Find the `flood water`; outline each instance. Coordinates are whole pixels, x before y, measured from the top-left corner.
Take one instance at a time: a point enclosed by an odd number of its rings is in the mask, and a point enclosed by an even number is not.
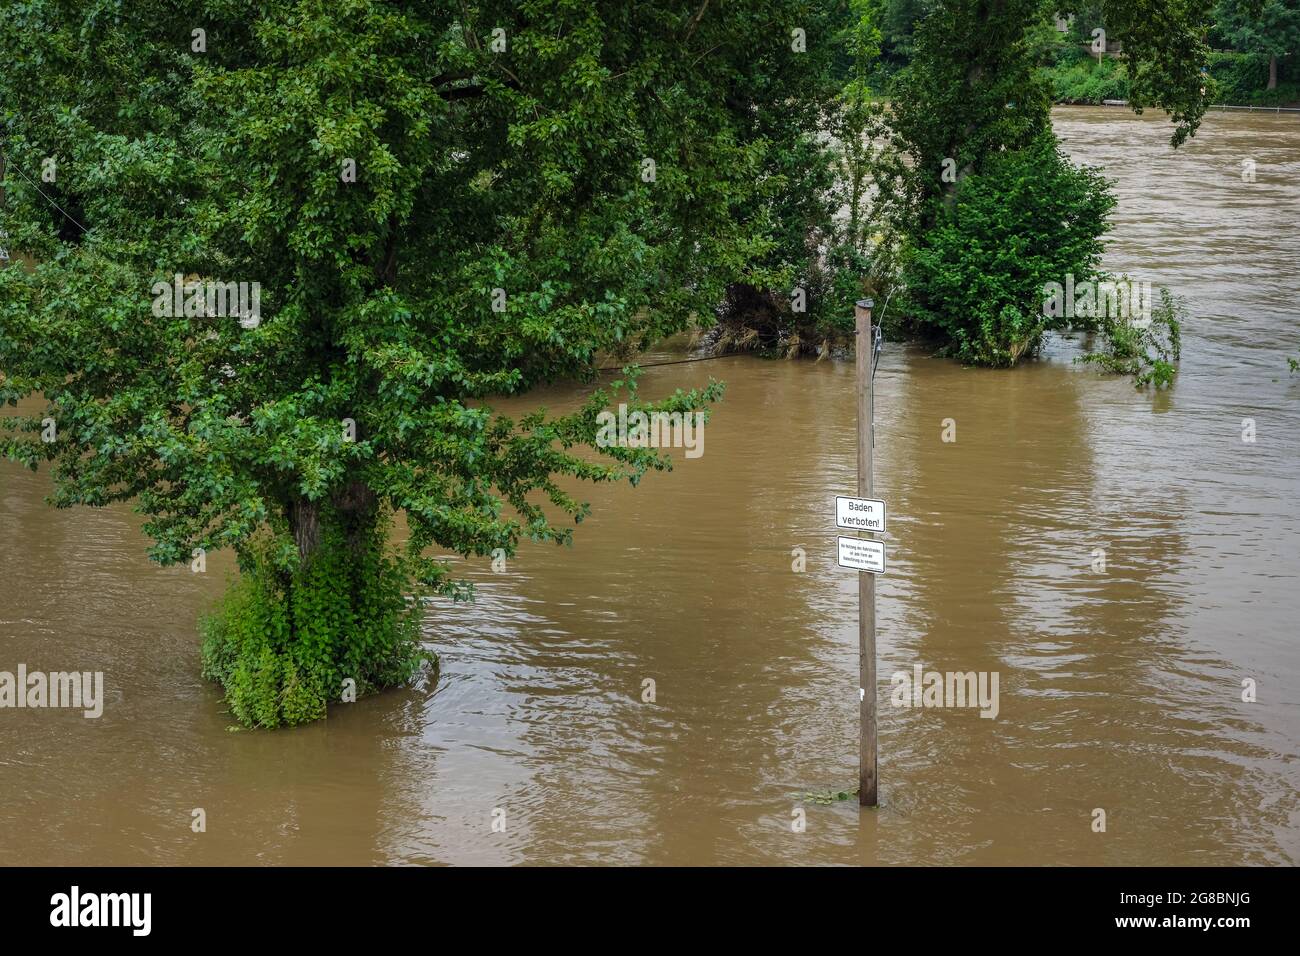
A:
[[[736,358],[646,370],[642,389],[649,397],[723,378],[729,388],[706,429],[704,454],[640,485],[585,488],[594,510],[571,548],[529,546],[500,574],[481,561],[460,563],[479,591],[475,605],[430,604],[425,632],[444,662],[441,682],[332,708],[328,722],[286,732],[232,732],[217,688],[200,680],[196,617],[224,588],[230,557],[210,556],[206,575],[152,566],[130,509],[56,511],[43,504],[48,478],[0,462],[0,670],[103,670],[108,701],[98,721],[67,711],[0,710],[0,863],[115,864],[633,863],[1210,864],[1300,863],[1300,375],[1289,374],[1284,356],[1300,354],[1296,275],[1300,254],[1300,120],[1288,115],[1213,113],[1186,148],[1171,152],[1164,117],[1087,107],[1057,111],[1057,128],[1074,158],[1104,166],[1120,195],[1107,266],[1184,294],[1191,308],[1181,372],[1173,391],[1155,396],[1071,363],[1079,343],[1054,340],[1043,359],[1010,372],[974,370],[887,342],[877,378],[876,493],[890,504],[889,571],[880,581],[881,808],[804,803],[803,792],[857,785],[856,576],[836,568],[833,495],[855,492],[853,365]],[[889,675],[920,665],[938,671],[997,671],[1000,711],[891,707]],[[556,389],[540,399],[556,411],[577,401],[576,389]],[[207,833],[191,832],[192,809],[206,811]],[[1242,159],[1255,160],[1257,182],[1241,182]],[[1094,808],[1107,811],[1107,832],[1092,832]],[[1244,679],[1256,681],[1258,701],[1242,702]],[[793,549],[805,549],[807,571],[792,571]],[[803,806],[807,829],[792,831],[793,808]],[[1256,441],[1242,441],[1244,418],[1255,420]],[[655,702],[642,702],[644,679],[655,680]],[[681,357],[665,347],[645,361]],[[957,441],[940,440],[951,417]]]

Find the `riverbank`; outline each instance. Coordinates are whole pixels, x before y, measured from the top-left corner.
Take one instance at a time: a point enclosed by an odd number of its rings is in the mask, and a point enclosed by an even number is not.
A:
[[[1300,109],[1300,64],[1291,64],[1286,59],[1279,62],[1277,87],[1268,90],[1268,58],[1264,56],[1227,51],[1211,53],[1207,75],[1216,83],[1212,96],[1217,108]],[[1055,106],[1098,106],[1128,102],[1130,88],[1122,56],[1108,55],[1099,59],[1079,47],[1063,46],[1057,53],[1053,62],[1040,68],[1039,73],[1048,86]],[[898,71],[896,65],[893,70],[879,72],[872,79],[872,88],[879,91],[879,101],[888,103],[890,83]]]
[[[1268,56],[1227,51],[1211,53],[1207,73],[1214,85],[1211,98],[1224,107],[1300,108],[1300,81],[1295,67],[1283,61],[1279,69],[1276,88],[1268,89]],[[1116,56],[1094,57],[1080,48],[1068,47],[1060,51],[1054,65],[1042,68],[1040,72],[1051,88],[1054,102],[1059,105],[1110,105],[1106,102],[1128,102],[1130,85],[1124,61]]]

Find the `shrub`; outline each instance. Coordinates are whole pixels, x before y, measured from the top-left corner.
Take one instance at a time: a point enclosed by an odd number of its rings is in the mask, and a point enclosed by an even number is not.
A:
[[[1105,351],[1085,354],[1078,361],[1097,365],[1109,373],[1132,375],[1136,388],[1152,385],[1157,390],[1171,385],[1181,356],[1181,322],[1187,312],[1184,301],[1161,287],[1160,302],[1152,310],[1152,319],[1149,325],[1142,327],[1125,320],[1112,317],[1103,319],[1101,329],[1106,341]]]
[[[269,728],[308,722],[325,716],[326,704],[341,699],[346,678],[355,681],[357,695],[405,683],[413,677],[427,656],[419,646],[418,607],[405,599],[407,581],[397,563],[384,554],[378,529],[359,549],[335,530],[324,533],[319,549],[297,569],[288,572],[276,561],[268,542],[251,547],[244,558],[241,579],[228,591],[215,613],[203,619],[203,676],[223,685],[232,716],[244,726]]]
[[[1057,103],[1099,105],[1105,100],[1127,100],[1129,95],[1129,82],[1126,70],[1118,60],[1108,57],[1099,62],[1082,50],[1075,48],[1079,55],[1059,64],[1048,72],[1047,77],[1051,85],[1053,98]]]
[[[1046,131],[1028,148],[995,154],[982,170],[962,178],[949,205],[936,201],[934,227],[918,236],[903,253],[904,309],[919,331],[937,334],[947,341],[946,352],[978,365],[1009,366],[1038,348],[1043,332],[1057,322],[1044,316],[1043,289],[1047,282],[1060,282],[1072,272],[1077,283],[1094,277],[1100,260],[1107,216],[1115,202],[1106,180],[1093,168],[1075,166],[1063,155],[1053,135]]]

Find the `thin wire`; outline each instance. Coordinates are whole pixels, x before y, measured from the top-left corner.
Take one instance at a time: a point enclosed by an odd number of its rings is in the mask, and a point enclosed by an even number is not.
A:
[[[691,359],[652,363],[629,363],[629,366],[598,367],[597,372],[620,371],[627,367],[648,368],[709,361],[720,359],[737,357],[737,353],[729,353],[727,354]]]
[[[883,350],[883,318],[887,310],[888,304],[893,292],[892,288],[886,296],[879,320],[874,325],[874,335],[871,378],[873,383],[880,356]]]
[[[35,188],[38,193],[44,198],[71,222],[84,232],[88,234],[88,229],[69,214],[60,206],[41,190],[39,186],[18,167],[13,167],[15,171],[24,179]],[[4,169],[8,170],[9,166],[7,160],[7,156],[0,156],[3,160]]]

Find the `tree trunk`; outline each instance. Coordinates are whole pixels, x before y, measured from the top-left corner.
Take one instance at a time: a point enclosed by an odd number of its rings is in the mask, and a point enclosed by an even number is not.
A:
[[[290,525],[300,557],[304,561],[318,549],[320,541],[320,523],[319,504],[304,499],[290,503],[288,516]]]
[[[972,98],[975,99],[985,71],[984,57],[988,53],[982,44],[974,44],[970,52],[970,61],[966,69],[965,84]],[[980,35],[987,35],[988,29],[998,17],[1002,15],[1004,7],[1001,0],[993,0],[989,3],[980,5],[977,12],[980,23]],[[969,161],[966,165],[956,171],[955,181],[942,185],[944,209],[951,209],[959,183],[974,170],[974,163]],[[975,123],[966,124],[961,143],[969,141],[975,130]],[[950,156],[955,162],[960,143],[954,143]]]
[[[956,192],[961,181],[965,179],[973,170],[973,163],[969,163],[957,170],[953,181],[943,184],[943,205],[946,210],[951,210],[955,200]],[[966,76],[966,85],[973,97],[982,78],[984,70],[983,64],[978,61],[969,66]],[[968,124],[965,128],[963,142],[969,140],[975,131],[975,124]],[[952,159],[955,163],[955,154],[959,151],[954,143]]]
[[[373,529],[378,511],[378,497],[372,489],[362,481],[351,481],[344,489],[333,496],[332,502],[338,510],[348,545],[354,552],[359,551],[368,543],[369,532]]]
[[[340,526],[351,549],[357,552],[366,546],[369,533],[373,528],[378,511],[378,496],[363,481],[353,481],[332,496],[329,503],[332,507],[330,521]],[[301,559],[305,561],[319,548],[321,539],[321,503],[302,499],[289,503],[288,520]]]
[[[1277,55],[1270,55],[1269,62],[1269,75],[1266,89],[1269,91],[1275,90],[1277,85]]]

